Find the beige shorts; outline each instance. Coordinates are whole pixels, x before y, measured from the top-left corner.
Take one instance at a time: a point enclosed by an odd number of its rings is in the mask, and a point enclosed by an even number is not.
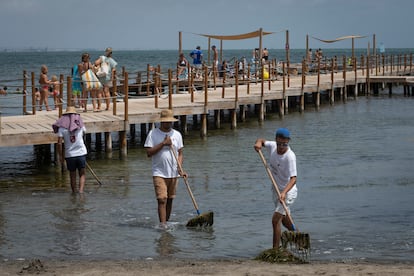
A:
[[[156,197],[157,199],[174,198],[175,198],[176,193],[176,189],[178,181],[178,179],[176,178],[164,178],[157,176],[153,176],[153,181]]]

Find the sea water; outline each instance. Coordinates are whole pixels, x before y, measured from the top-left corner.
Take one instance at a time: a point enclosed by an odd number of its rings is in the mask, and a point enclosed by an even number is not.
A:
[[[414,97],[404,97],[401,88],[394,88],[391,98],[386,91],[380,91],[380,96],[363,96],[343,102],[337,100],[333,106],[323,103],[318,111],[310,104],[303,113],[291,112],[283,118],[269,112],[262,124],[252,112],[246,122],[239,122],[237,129],[231,129],[228,121],[223,121],[220,129],[209,128],[207,139],[199,139],[199,132],[195,130],[184,136],[184,169],[189,173],[189,182],[201,212],[214,211],[214,224],[212,228],[190,230],[185,227],[187,221],[197,215],[182,179],[178,187],[169,230],[158,228],[157,206],[151,179],[151,163],[139,141],[129,141],[127,158],[120,158],[116,146],[112,155],[94,151],[89,154],[89,163],[104,184],[100,187],[91,174],[87,174],[86,192],[82,197],[70,195],[69,174],[52,163],[44,164],[37,159],[34,148],[29,146],[0,149],[0,255],[3,259],[32,258],[81,259],[138,259],[155,258],[246,259],[254,257],[272,244],[272,232],[271,219],[274,208],[271,195],[271,184],[259,157],[252,147],[257,137],[273,139],[275,128],[288,127],[292,134],[291,146],[297,156],[299,196],[292,208],[292,216],[298,229],[311,235],[311,260],[349,261],[353,260],[414,261],[414,217],[412,203],[414,199],[414,174],[412,168],[414,160]],[[6,73],[2,67],[1,79],[12,79],[25,66],[46,63],[52,71],[67,71],[80,53],[56,53],[14,53],[25,56],[24,61],[18,57]],[[164,61],[166,65],[175,63],[175,51],[151,51],[152,64]],[[146,51],[139,52],[141,62],[131,69],[145,68]]]

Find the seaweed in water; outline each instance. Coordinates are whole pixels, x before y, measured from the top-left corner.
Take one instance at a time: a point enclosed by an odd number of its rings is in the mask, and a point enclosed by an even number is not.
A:
[[[255,259],[256,260],[272,263],[307,263],[306,261],[296,256],[286,249],[282,248],[277,249],[275,248],[271,248],[273,249],[269,249],[265,250],[258,255]]]
[[[187,225],[185,226],[190,227],[194,227],[201,226],[199,227],[208,226],[212,226],[213,224],[213,219],[214,215],[213,212],[209,212],[201,214],[200,215],[188,221]]]

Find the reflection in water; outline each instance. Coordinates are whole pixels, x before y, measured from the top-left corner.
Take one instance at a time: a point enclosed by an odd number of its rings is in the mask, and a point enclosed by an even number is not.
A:
[[[57,250],[62,250],[64,254],[71,255],[87,255],[89,252],[84,252],[86,247],[83,246],[85,238],[86,224],[83,215],[89,211],[85,207],[85,198],[84,194],[75,194],[70,196],[70,200],[68,201],[66,206],[59,211],[52,212],[53,215],[61,221],[55,224],[55,228],[57,232],[55,241]]]
[[[174,244],[176,239],[172,233],[172,232],[168,231],[162,231],[159,238],[156,241],[156,252],[162,257],[171,256],[180,251],[178,247]]]

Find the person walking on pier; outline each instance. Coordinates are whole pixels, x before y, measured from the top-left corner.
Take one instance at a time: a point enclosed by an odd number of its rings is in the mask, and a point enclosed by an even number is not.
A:
[[[85,169],[86,165],[86,161],[87,149],[83,139],[86,129],[82,119],[76,111],[75,106],[68,106],[66,111],[52,126],[55,133],[57,133],[58,141],[57,149],[60,163],[63,165],[63,158],[65,158],[67,167],[70,173],[70,182],[72,193],[78,192],[81,194],[83,193],[86,179]],[[79,189],[77,186],[77,178],[76,173],[78,172],[79,178]],[[64,146],[64,152],[62,151]]]
[[[101,68],[102,69],[98,71],[98,77],[100,80],[103,86],[103,93],[106,105],[106,109],[104,110],[109,110],[110,106],[111,96],[110,91],[110,87],[112,87],[113,77],[113,73],[115,70],[118,63],[113,59],[112,55],[113,53],[112,48],[109,47],[105,49],[105,55],[100,56],[95,62],[95,66],[97,66]]]
[[[155,128],[150,131],[145,142],[144,146],[147,152],[147,156],[152,158],[152,167],[153,183],[158,205],[158,215],[161,229],[168,229],[167,221],[169,220],[172,209],[173,200],[176,195],[176,188],[179,175],[187,177],[186,173],[178,169],[178,165],[174,155],[170,150],[174,150],[178,156],[178,162],[183,163],[183,142],[181,133],[178,131],[173,129],[173,122],[178,121],[173,116],[172,110],[162,110],[160,120],[160,124],[159,128]]]
[[[296,160],[296,156],[289,146],[290,136],[289,130],[285,128],[280,128],[276,130],[275,141],[268,141],[262,138],[257,139],[254,145],[254,149],[258,152],[264,147],[268,148],[269,156],[269,167],[280,191],[280,199],[274,187],[272,185],[273,193],[273,197],[275,205],[275,210],[272,218],[273,232],[273,248],[279,249],[281,237],[281,224],[293,232],[292,224],[286,215],[286,213],[280,201],[284,201],[289,211],[289,206],[294,202],[297,196],[296,177],[297,177]]]

